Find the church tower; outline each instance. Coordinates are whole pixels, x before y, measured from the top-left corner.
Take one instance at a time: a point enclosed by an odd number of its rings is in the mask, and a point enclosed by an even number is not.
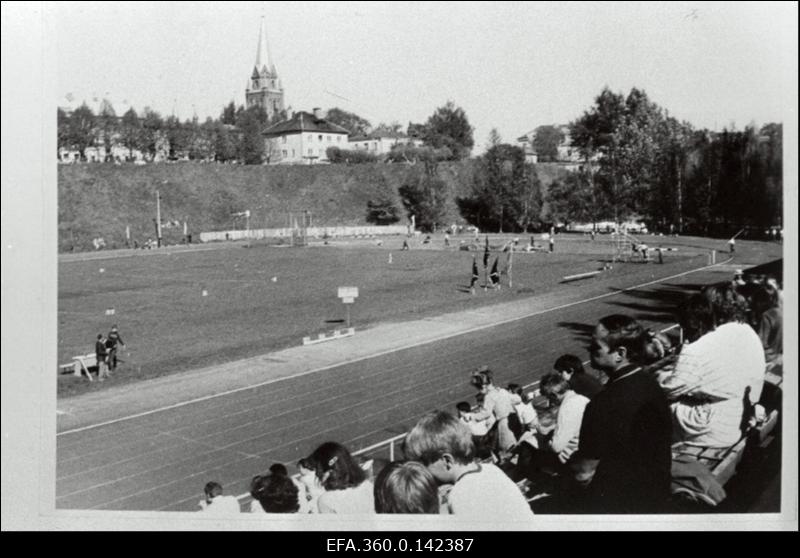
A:
[[[264,108],[270,120],[275,114],[284,110],[284,93],[274,65],[270,59],[264,18],[262,16],[261,20],[255,66],[249,79],[246,91],[246,108],[259,105]]]

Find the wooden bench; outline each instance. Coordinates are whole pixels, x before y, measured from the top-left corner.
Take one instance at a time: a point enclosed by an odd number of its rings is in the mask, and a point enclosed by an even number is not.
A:
[[[59,373],[67,373],[71,370],[74,375],[79,377],[85,373],[89,381],[93,381],[93,379],[89,369],[97,367],[97,361],[95,352],[90,354],[74,356],[72,363],[63,364],[59,365]]]

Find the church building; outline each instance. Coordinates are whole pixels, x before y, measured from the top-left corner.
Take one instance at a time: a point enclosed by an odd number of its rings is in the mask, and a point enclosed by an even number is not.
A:
[[[275,114],[284,111],[284,92],[274,64],[270,58],[264,18],[262,16],[259,34],[257,51],[255,64],[246,89],[246,107],[259,106],[263,107],[269,119],[273,118]]]

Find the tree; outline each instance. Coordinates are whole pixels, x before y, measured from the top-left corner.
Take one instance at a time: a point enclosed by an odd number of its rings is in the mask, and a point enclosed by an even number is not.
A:
[[[326,119],[329,122],[343,127],[349,131],[351,136],[361,136],[369,134],[372,128],[369,121],[353,113],[348,112],[336,107],[334,107],[327,112]]]
[[[173,160],[177,159],[182,155],[188,153],[190,145],[190,138],[191,130],[184,127],[176,116],[170,116],[164,122],[164,131],[166,139],[168,143],[168,159]]]
[[[231,131],[232,126],[224,124],[221,122],[215,122],[213,130],[213,143],[214,159],[219,162],[228,162],[236,159],[237,153],[237,147],[235,139]]]
[[[425,172],[414,175],[410,175],[406,181],[398,190],[402,202],[408,216],[414,215],[417,226],[424,232],[432,232],[438,223],[442,222],[445,214],[446,192],[446,184],[442,179]]]
[[[595,223],[599,221],[601,213],[600,208],[595,199],[591,176],[586,169],[582,168],[577,171],[569,173],[565,178],[554,181],[548,188],[546,199],[549,210],[549,220],[553,222],[561,222],[568,223],[572,222]]]
[[[267,116],[264,108],[258,105],[254,105],[240,113],[237,117],[236,126],[240,133],[240,138],[237,151],[239,160],[245,164],[249,165],[254,164],[260,164],[264,161],[265,151],[265,143],[262,133],[264,124],[267,120]]]
[[[438,108],[429,118],[426,124],[424,140],[426,144],[436,148],[447,147],[453,152],[452,159],[457,160],[468,157],[474,144],[472,128],[463,109],[455,106],[452,101],[448,101],[445,106]]]
[[[526,163],[524,150],[519,147],[506,144],[499,144],[489,148],[485,154],[477,160],[473,180],[471,195],[455,199],[461,214],[470,223],[482,229],[497,231],[526,231],[537,225],[542,204],[541,195],[541,185],[532,165]]]
[[[220,116],[220,121],[222,124],[235,125],[236,121],[236,115],[237,111],[236,106],[232,99],[229,104],[223,108],[222,112]]]
[[[400,220],[399,211],[393,200],[386,197],[381,197],[375,200],[369,200],[367,203],[367,210],[366,221],[379,226],[386,225],[390,225]]]
[[[112,104],[107,99],[103,99],[97,118],[98,127],[105,151],[105,160],[108,161],[112,159],[112,150],[118,131],[117,117]]]
[[[540,162],[554,162],[558,160],[558,146],[565,140],[564,135],[558,127],[550,125],[544,125],[536,128],[534,132],[534,137],[532,146]]]
[[[69,143],[75,147],[79,152],[82,160],[86,160],[86,149],[94,145],[96,139],[95,120],[95,116],[91,109],[84,102],[81,106],[74,110],[69,119],[68,133],[67,135]]]
[[[132,158],[134,149],[141,151],[145,150],[143,143],[143,131],[140,119],[132,106],[123,116],[121,122],[121,128],[120,132],[122,141],[128,149],[129,157]]]
[[[163,138],[164,129],[164,122],[160,114],[149,107],[144,107],[142,117],[142,146],[149,156],[151,160],[155,158],[160,146]]]
[[[67,149],[71,147],[69,126],[70,126],[69,118],[64,110],[59,107],[57,110],[57,149]]]

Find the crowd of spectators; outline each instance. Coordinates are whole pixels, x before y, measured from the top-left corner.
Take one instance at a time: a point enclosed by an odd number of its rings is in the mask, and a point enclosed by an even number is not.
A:
[[[462,400],[452,412],[438,410],[425,414],[403,439],[403,459],[389,462],[376,471],[365,469],[343,444],[326,442],[297,464],[299,474],[291,477],[283,464],[274,464],[266,475],[254,477],[251,484],[251,513],[420,514],[451,514],[464,519],[500,521],[508,525],[527,520],[536,512],[605,513],[661,513],[669,511],[673,443],[685,443],[714,448],[727,448],[737,443],[758,411],[766,372],[782,375],[782,307],[779,284],[772,278],[735,279],[730,282],[708,286],[685,299],[678,312],[682,335],[679,339],[651,332],[630,316],[615,314],[600,319],[592,332],[588,358],[595,373],[587,372],[579,356],[565,354],[555,361],[553,371],[541,378],[537,399],[517,384],[497,387],[493,372],[484,366],[470,375],[470,382],[478,391],[475,406]],[[237,513],[240,509],[215,481],[207,484],[201,506],[206,512]],[[544,506],[528,499],[520,486],[541,481],[548,487]]]

